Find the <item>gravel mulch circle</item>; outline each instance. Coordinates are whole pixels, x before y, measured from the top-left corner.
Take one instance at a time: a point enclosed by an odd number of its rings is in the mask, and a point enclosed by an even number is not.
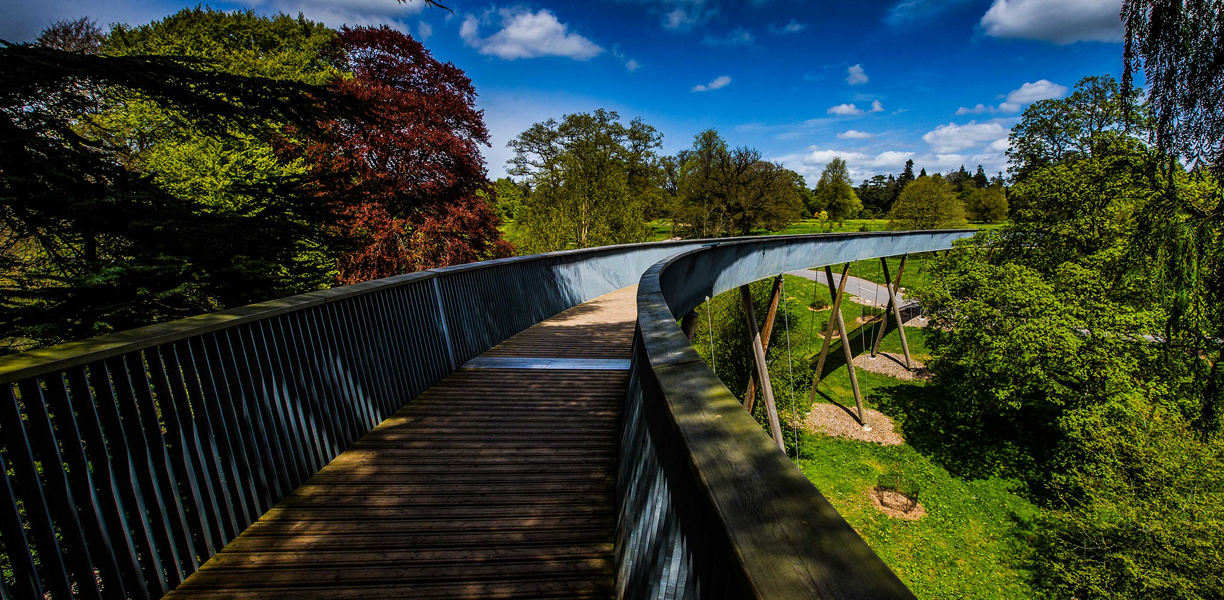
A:
[[[830,436],[880,444],[886,446],[904,444],[904,439],[895,429],[892,419],[876,410],[865,409],[865,420],[872,430],[864,431],[855,417],[856,409],[848,409],[836,404],[819,402],[812,405],[812,410],[805,419],[805,427],[810,431]]]
[[[873,360],[868,353],[857,355],[854,360],[854,365],[867,371],[902,380],[930,380],[932,375],[929,369],[923,364],[917,360],[912,361],[913,371],[905,369],[904,355],[886,352],[882,352]]]
[[[873,506],[890,517],[912,521],[916,521],[926,515],[926,509],[919,503],[915,502],[902,492],[885,488],[875,487],[868,492]]]

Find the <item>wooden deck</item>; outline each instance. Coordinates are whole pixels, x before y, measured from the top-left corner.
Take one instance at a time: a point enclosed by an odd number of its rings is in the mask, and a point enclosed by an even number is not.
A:
[[[166,598],[303,599],[452,598],[608,598],[612,597],[615,473],[621,409],[629,373],[617,365],[629,358],[634,327],[636,288],[626,288],[575,307],[500,344],[467,367],[457,370],[373,430],[265,515]],[[533,362],[521,359],[572,359]]]

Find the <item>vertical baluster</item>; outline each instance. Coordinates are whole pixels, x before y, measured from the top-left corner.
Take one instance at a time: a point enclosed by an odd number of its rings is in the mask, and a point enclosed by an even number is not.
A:
[[[197,467],[198,453],[188,445],[189,433],[185,431],[181,419],[190,419],[190,415],[181,416],[170,388],[170,381],[166,373],[166,368],[157,349],[144,350],[144,360],[151,380],[154,397],[150,397],[141,408],[143,414],[147,410],[154,415],[159,414],[165,427],[164,441],[167,445],[171,465],[186,507],[190,510],[188,524],[192,525],[197,556],[205,560],[215,554],[220,534],[214,530],[215,506],[208,506],[212,498],[206,498],[200,491],[208,485],[208,479],[200,476]]]
[[[186,359],[195,367],[189,371],[188,388],[199,394],[200,402],[206,412],[216,440],[218,450],[229,475],[225,478],[230,487],[230,504],[236,512],[237,530],[242,531],[256,519],[251,515],[249,499],[253,492],[250,485],[250,475],[240,431],[232,424],[233,404],[225,374],[210,358],[203,335],[191,339],[186,342]]]
[[[381,343],[381,337],[373,312],[370,308],[371,294],[366,294],[352,299],[355,318],[359,326],[359,342],[365,350],[372,379],[378,391],[376,402],[380,416],[379,423],[391,415],[397,385],[386,363],[387,354]]]
[[[214,333],[212,347],[221,369],[225,372],[225,380],[229,382],[230,397],[234,399],[233,412],[236,427],[246,444],[247,461],[251,468],[251,474],[258,496],[252,499],[251,517],[257,519],[280,498],[280,471],[267,430],[263,425],[263,412],[259,407],[259,400],[255,390],[255,382],[251,381],[250,365],[245,364],[246,352],[237,333],[231,330]]]
[[[288,371],[294,375],[297,402],[315,463],[312,473],[316,472],[331,460],[332,455],[327,434],[323,429],[326,419],[315,380],[316,374],[311,366],[302,359],[307,342],[295,327],[296,315],[288,314],[277,318],[272,324],[277,336]]]
[[[127,516],[129,508],[125,506],[120,494],[117,470],[127,465],[126,458],[108,449],[108,436],[103,433],[95,405],[94,392],[87,380],[84,367],[76,367],[67,372],[68,394],[63,393],[62,379],[55,377],[62,385],[56,385],[50,397],[59,397],[71,426],[57,426],[62,436],[74,434],[85,443],[68,445],[70,469],[73,463],[80,465],[81,476],[78,485],[81,494],[86,494],[91,498],[98,521],[98,535],[105,535],[123,587],[131,598],[149,598],[148,589],[138,557],[136,541],[131,534],[132,530],[143,531],[143,524],[140,518],[133,519],[130,527]],[[103,580],[108,594],[118,590]],[[113,403],[113,397],[103,396],[101,401]],[[122,437],[115,431],[114,438]]]
[[[42,464],[54,521],[59,525],[62,547],[65,551],[79,595],[88,598],[102,598],[95,582],[94,564],[86,540],[83,523],[79,517],[77,505],[78,499],[74,496],[60,452],[59,442],[47,411],[43,393],[38,381],[28,378],[19,385],[28,420],[31,446],[34,451],[34,459]],[[117,578],[117,568],[109,568],[104,564],[109,561],[102,557],[102,576],[108,579],[113,573],[116,577],[115,583],[121,585]],[[79,443],[79,437],[64,439],[65,447]],[[106,552],[105,548],[99,548],[99,552]]]
[[[410,334],[411,327],[408,326],[407,315],[396,309],[405,290],[404,285],[386,291],[377,305],[381,311],[387,337],[391,343],[392,358],[391,362],[393,367],[390,375],[399,379],[401,383],[401,396],[397,399],[392,411],[397,411],[418,395],[415,383],[420,377],[417,371],[420,359],[411,353]]]
[[[329,361],[324,336],[314,325],[314,316],[318,309],[313,308],[295,314],[294,324],[302,339],[301,347],[303,364],[313,375],[319,402],[326,420],[323,424],[332,449],[331,454],[333,458],[340,452],[348,448],[351,443],[349,436],[348,416],[343,405],[343,395],[342,384]]]
[[[403,365],[405,381],[409,383],[409,397],[404,399],[406,404],[410,398],[415,398],[427,388],[433,363],[436,359],[430,347],[425,341],[425,335],[410,308],[412,290],[416,289],[420,285],[412,284],[395,288],[392,298],[388,304],[388,309],[398,322],[400,331],[398,336],[403,353],[400,357],[400,365]]]
[[[288,453],[287,460],[291,475],[291,485],[287,488],[286,496],[305,480],[309,471],[301,440],[285,387],[285,380],[279,368],[277,355],[272,352],[273,346],[265,322],[251,324],[250,330],[255,347],[254,352],[261,358],[257,362],[262,375],[264,392],[276,420],[277,428],[281,436],[282,446]]]
[[[268,346],[271,350],[278,379],[281,383],[282,399],[290,419],[291,426],[296,434],[305,467],[302,481],[307,480],[325,464],[313,427],[312,408],[309,394],[303,382],[305,375],[295,363],[293,349],[283,331],[283,316],[263,321]]]
[[[328,311],[326,322],[332,335],[333,347],[337,349],[341,367],[353,392],[350,402],[357,417],[355,439],[359,439],[363,435],[376,423],[376,418],[371,409],[369,399],[370,393],[360,364],[360,360],[352,345],[352,330],[347,321],[344,302],[327,303],[325,307]]]
[[[165,526],[153,528],[155,535],[160,534],[159,545],[171,554],[172,563],[165,564],[168,583],[173,588],[198,567],[181,493],[169,463],[169,458],[160,424],[157,419],[146,374],[141,357],[137,354],[124,358],[108,359],[107,366],[113,379],[120,412],[125,415],[124,430],[128,435],[128,442],[135,450],[137,479],[153,499],[148,508],[155,513],[161,513],[159,522]]]
[[[14,588],[17,593],[29,598],[42,598],[43,591],[21,516],[18,509],[17,498],[8,474],[8,466],[3,453],[0,453],[0,504],[0,540],[7,555],[14,575]],[[4,437],[8,444],[18,444],[18,436]],[[0,585],[4,578],[0,575]],[[27,514],[32,508],[26,508]],[[27,507],[30,502],[26,500]]]
[[[169,528],[169,524],[163,520],[160,499],[153,499],[154,505],[150,505],[138,483],[137,470],[141,468],[148,469],[148,465],[137,465],[137,460],[148,460],[147,455],[141,454],[139,459],[134,458],[128,427],[140,427],[134,420],[126,428],[119,414],[120,397],[116,386],[112,383],[108,366],[100,362],[89,367],[89,383],[99,400],[96,404],[99,421],[106,432],[107,443],[115,463],[113,470],[115,481],[123,502],[129,512],[129,520],[141,559],[141,564],[146,582],[155,585],[154,595],[164,594],[170,589],[162,566],[168,558],[163,553],[172,546],[166,541],[160,549],[154,531],[161,527]]]
[[[292,491],[289,467],[285,460],[286,451],[281,447],[281,438],[268,401],[262,374],[255,362],[253,352],[254,344],[250,339],[251,333],[240,327],[228,330],[235,355],[234,360],[247,395],[249,408],[255,418],[260,440],[263,444],[260,455],[266,465],[270,465],[271,501],[267,508],[269,508]]]
[[[208,406],[216,404],[216,397],[205,397],[200,383],[198,366],[194,362],[187,341],[180,341],[163,348],[162,352],[167,368],[172,374],[171,387],[180,411],[180,419],[186,419],[191,438],[189,443],[197,450],[200,462],[197,467],[208,483],[206,487],[216,518],[215,525],[220,538],[217,544],[217,551],[241,532],[230,492],[230,483],[225,473],[224,462],[217,440],[217,429],[213,425]]]
[[[27,431],[22,419],[14,386],[7,386],[8,390],[7,398],[0,398],[0,431],[4,432],[6,450],[15,473],[16,488],[23,501],[32,536],[40,556],[38,567],[41,578],[54,600],[71,598],[70,567],[64,560],[64,554],[56,534],[55,524],[51,514],[51,506],[40,481],[29,436],[37,434]],[[41,402],[37,395],[33,401]]]
[[[352,363],[354,371],[360,384],[359,400],[366,419],[361,433],[363,435],[381,422],[381,412],[376,404],[379,393],[368,365],[368,355],[360,340],[360,326],[354,319],[354,305],[352,298],[333,304],[337,317],[337,322],[340,326],[339,331],[343,332],[342,340]]]

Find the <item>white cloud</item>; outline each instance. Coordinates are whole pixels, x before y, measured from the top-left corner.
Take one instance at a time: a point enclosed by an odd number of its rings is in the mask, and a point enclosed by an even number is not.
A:
[[[865,179],[877,174],[888,173],[900,173],[906,160],[916,157],[915,153],[906,151],[885,151],[873,154],[850,150],[838,149],[821,149],[811,146],[811,151],[805,154],[783,157],[783,162],[787,163],[788,167],[804,175],[810,184],[815,183],[824,167],[834,158],[841,158],[846,162],[851,177],[856,180]]]
[[[631,59],[625,63],[625,68],[631,73],[635,71],[640,68],[640,64],[634,59]]]
[[[989,146],[990,149],[997,152],[1003,152],[1007,151],[1010,147],[1010,138],[1000,138],[992,142]]]
[[[425,40],[429,38],[433,34],[433,30],[432,26],[428,23],[424,21],[420,21],[418,24],[418,35],[421,40]]]
[[[866,83],[870,80],[869,79],[860,63],[855,65],[848,67],[846,81],[850,85],[858,85]]]
[[[800,32],[806,29],[809,25],[799,22],[793,18],[786,24],[781,26],[771,25],[769,27],[770,32],[777,35],[791,34]]]
[[[864,110],[857,108],[855,104],[852,103],[848,104],[842,104],[828,108],[826,112],[831,115],[848,116],[864,114]]]
[[[873,134],[852,129],[841,133],[838,133],[836,137],[839,139],[870,139],[874,137]]]
[[[869,112],[874,113],[882,112],[885,110],[882,104],[879,100],[873,100],[872,105]]]
[[[743,28],[738,28],[728,33],[725,37],[717,37],[708,35],[703,39],[703,43],[709,45],[739,46],[750,45],[754,42],[754,37],[751,32]]]
[[[720,76],[707,84],[700,84],[695,86],[690,90],[693,92],[702,92],[720,89],[730,84],[732,80],[729,76]]]
[[[602,53],[604,49],[583,36],[569,31],[568,25],[559,22],[555,15],[546,8],[536,12],[521,8],[503,8],[498,11],[501,29],[489,37],[481,38],[478,32],[483,20],[468,14],[461,27],[460,36],[467,45],[476,49],[482,54],[495,56],[508,60],[549,56],[567,57],[577,60],[587,60]],[[493,16],[486,12],[486,19]]]
[[[924,134],[922,138],[932,149],[936,154],[946,154],[958,152],[971,148],[994,143],[1001,139],[1006,140],[1009,131],[998,123],[991,122],[985,123],[977,123],[973,121],[965,125],[957,125],[953,123],[937,126],[934,130]]]
[[[1006,102],[1016,104],[1029,104],[1041,100],[1059,98],[1066,94],[1068,88],[1045,79],[1041,79],[1036,82],[1029,82],[1024,84],[1019,88],[1009,93]]]
[[[980,103],[971,108],[962,107],[958,108],[955,114],[960,115],[993,113],[1018,113],[1025,105],[1042,100],[1059,98],[1066,94],[1068,87],[1042,79],[1036,82],[1028,82],[1008,94],[1005,101],[996,106],[987,106]]]
[[[1114,42],[1121,41],[1123,31],[1120,20],[1121,0],[995,0],[979,23],[987,34],[995,37],[1044,40],[1059,44],[1067,44],[1080,41]]]

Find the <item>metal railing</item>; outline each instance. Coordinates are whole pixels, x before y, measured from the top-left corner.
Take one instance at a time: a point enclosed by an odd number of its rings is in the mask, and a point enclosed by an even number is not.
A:
[[[557,312],[635,282],[652,263],[699,243],[673,242],[621,246],[520,257],[428,271],[322,291],[0,358],[0,544],[13,575],[11,586],[0,576],[0,598],[158,598],[175,587],[223,546],[382,420],[471,358]]]
[[[973,232],[949,231],[770,237],[720,242],[672,256],[652,266],[641,278],[638,290],[638,329],[635,337],[628,396],[625,406],[618,478],[617,598],[912,599],[912,594],[783,453],[695,352],[676,321],[708,298],[762,278],[805,267],[944,249]]]

